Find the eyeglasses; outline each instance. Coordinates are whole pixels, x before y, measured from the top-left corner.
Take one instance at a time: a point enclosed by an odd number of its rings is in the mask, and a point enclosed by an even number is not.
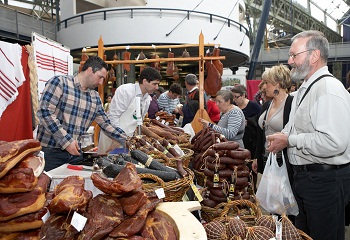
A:
[[[303,51],[293,54],[289,54],[289,58],[292,58],[293,60],[300,54],[311,51],[316,50],[314,49],[309,49],[304,51]]]
[[[236,99],[240,97],[242,96],[240,95],[236,96],[238,95],[234,95],[232,96]]]

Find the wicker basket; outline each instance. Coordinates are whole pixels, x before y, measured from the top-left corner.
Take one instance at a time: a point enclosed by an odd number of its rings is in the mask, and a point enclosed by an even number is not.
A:
[[[193,171],[196,179],[196,183],[201,186],[204,187],[205,187],[207,179],[207,177],[203,172],[195,170],[196,169],[191,170]]]
[[[138,174],[141,178],[142,179],[147,179],[152,180],[152,183],[143,183],[142,186],[144,190],[149,191],[153,191],[161,187],[164,189],[165,196],[164,201],[167,202],[174,202],[181,201],[186,192],[189,188],[191,183],[193,182],[194,176],[193,172],[189,169],[185,167],[184,168],[188,174],[186,177],[179,179],[167,182],[164,182],[163,180],[156,176],[152,174]]]
[[[301,236],[303,240],[313,240],[311,237],[301,230],[299,229],[297,229],[297,230]]]
[[[220,203],[214,207],[210,207],[203,205],[201,207],[201,215],[202,219],[208,223],[212,221],[214,219],[220,217],[222,212],[224,208],[227,203],[228,202],[222,202],[224,203]]]
[[[188,168],[194,152],[193,151],[193,150],[185,148],[182,148],[182,150],[184,153],[184,155],[179,158],[183,161],[183,166]],[[179,159],[175,158],[169,158],[168,161],[168,166],[176,168],[176,161]]]
[[[221,213],[220,217],[231,216],[238,216],[249,226],[254,226],[255,224],[255,219],[261,216],[262,214],[261,210],[260,210],[259,206],[251,201],[241,199],[243,200],[235,200],[230,202],[225,205],[222,212]]]

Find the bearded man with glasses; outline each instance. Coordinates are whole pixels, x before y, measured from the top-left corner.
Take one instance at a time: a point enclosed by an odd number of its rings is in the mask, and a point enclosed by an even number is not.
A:
[[[327,65],[327,60],[329,53],[329,43],[322,32],[310,30],[298,34],[292,38],[288,63],[292,68],[290,78],[294,81],[304,80],[293,100],[289,121],[281,132],[268,136],[269,145],[268,150],[275,153],[288,146],[288,157],[294,173],[292,188],[299,207],[299,213],[296,219],[295,226],[308,234],[315,240],[345,240],[345,207],[350,199],[350,129],[348,125],[350,121],[350,96],[340,81],[330,74]]]

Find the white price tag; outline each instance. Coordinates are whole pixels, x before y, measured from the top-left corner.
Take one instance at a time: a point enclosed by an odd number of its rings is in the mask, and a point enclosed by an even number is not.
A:
[[[86,223],[87,220],[88,219],[76,212],[74,212],[71,222],[71,225],[75,228],[80,232],[84,227]]]
[[[40,151],[37,156],[42,158],[45,159],[44,154],[44,152],[42,151]]]
[[[46,221],[47,221],[50,216],[50,212],[48,210],[45,215],[41,218],[44,224]]]
[[[46,174],[51,180],[53,178],[52,175],[45,171],[44,170],[44,174]]]
[[[164,189],[162,188],[158,188],[160,189],[156,189],[155,192],[158,198],[160,199],[165,198],[165,196]]]
[[[165,120],[162,120],[161,123],[165,125]]]

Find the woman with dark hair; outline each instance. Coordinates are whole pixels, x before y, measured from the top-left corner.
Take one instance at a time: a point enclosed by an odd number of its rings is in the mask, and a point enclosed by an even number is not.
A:
[[[233,96],[232,92],[228,90],[220,90],[216,96],[216,103],[222,114],[218,124],[214,124],[207,121],[203,119],[198,119],[202,124],[211,128],[214,130],[223,134],[227,140],[239,142],[241,148],[244,148],[243,137],[245,125],[245,118],[243,113],[241,109],[234,105]]]
[[[260,113],[262,107],[257,103],[248,99],[247,96],[247,91],[245,86],[241,85],[235,85],[231,90],[233,94],[235,104],[243,111],[245,118],[245,132],[243,137],[244,147],[250,151],[252,156],[256,155],[255,154],[256,147],[257,129],[257,117]]]

